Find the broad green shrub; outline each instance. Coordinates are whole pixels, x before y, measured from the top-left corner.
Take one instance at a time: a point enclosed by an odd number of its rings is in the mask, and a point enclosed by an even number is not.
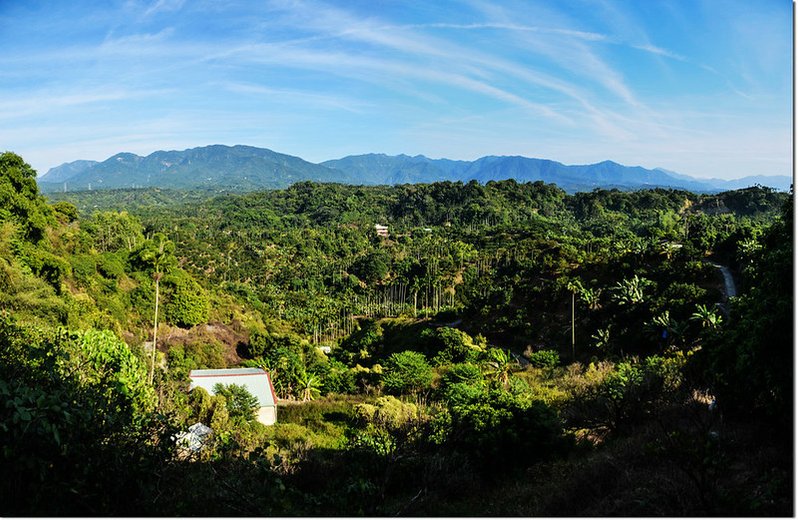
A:
[[[435,329],[424,329],[421,334],[421,339],[429,356],[432,356],[434,364],[439,365],[451,363],[458,363],[475,358],[478,354],[484,350],[484,345],[480,345],[470,336],[461,330],[449,327],[442,327]]]
[[[382,377],[382,383],[385,390],[390,393],[394,394],[417,393],[429,387],[433,378],[433,371],[423,354],[413,351],[405,351],[393,354],[386,360]]]
[[[268,331],[264,332],[260,332],[256,331],[251,334],[248,344],[244,346],[244,352],[247,357],[252,358],[269,358],[272,354],[278,350],[283,349],[301,352],[301,339],[296,335],[291,333],[273,332]]]
[[[384,396],[377,398],[374,404],[362,403],[354,405],[355,417],[364,424],[373,424],[390,428],[397,428],[410,421],[416,418],[419,412],[418,408],[415,404],[403,402],[392,396]]]
[[[469,403],[477,401],[485,395],[486,389],[486,385],[482,383],[472,384],[464,382],[458,382],[449,384],[443,388],[442,392],[444,400],[449,407],[463,406]]]
[[[103,513],[114,516],[140,509],[145,502],[142,484],[170,454],[169,430],[161,426],[152,413],[156,393],[146,383],[146,370],[125,344],[108,331],[58,332],[19,326],[0,312],[0,432],[0,514],[7,516],[79,516]]]
[[[559,365],[560,361],[559,354],[553,350],[540,350],[529,355],[528,358],[530,365],[536,368],[553,368]]]
[[[79,214],[77,207],[73,204],[67,201],[58,201],[51,206],[57,218],[66,223],[70,223],[78,220]]]
[[[377,399],[374,404],[363,403],[355,405],[354,414],[361,427],[351,433],[350,444],[353,448],[366,450],[380,457],[395,457],[405,450],[412,451],[420,433],[421,420],[418,407],[414,404],[403,402],[392,396],[384,396]]]
[[[206,292],[187,272],[180,270],[176,270],[163,277],[162,284],[165,295],[164,310],[167,321],[181,327],[190,327],[207,321],[209,312],[209,300]]]
[[[383,345],[384,332],[382,326],[375,320],[366,320],[360,324],[360,328],[342,341],[339,348],[334,350],[334,356],[345,364],[351,366],[357,363],[361,363],[374,357],[379,357],[383,350]]]
[[[131,317],[129,305],[127,303],[125,295],[115,291],[109,291],[104,294],[101,294],[96,297],[96,307],[102,311],[106,315],[118,324],[126,324]],[[102,327],[105,328],[112,328],[110,327]]]
[[[521,467],[563,453],[570,445],[570,439],[564,435],[559,418],[555,410],[541,401],[531,400],[525,395],[514,395],[510,392],[496,388],[492,389],[484,385],[477,386],[464,383],[455,383],[448,388],[446,399],[446,411],[434,420],[432,438],[438,443],[467,455],[486,471],[495,472]]]
[[[30,268],[32,272],[46,281],[58,292],[60,292],[60,285],[63,279],[71,273],[71,265],[64,259],[38,247],[27,244],[22,247],[22,261]]]
[[[314,366],[313,370],[321,376],[321,389],[323,394],[333,393],[346,394],[350,394],[356,392],[356,386],[354,373],[345,365],[339,361],[331,359],[326,362]]]
[[[95,257],[92,255],[74,255],[69,258],[73,273],[82,283],[87,283],[88,279],[96,274],[97,270],[97,265]]]
[[[155,287],[152,278],[149,274],[139,271],[131,273],[131,278],[133,282],[133,287],[129,293],[131,307],[135,309],[139,315],[146,316],[151,321],[154,310],[155,300]],[[163,307],[161,304],[159,311],[161,314],[158,319],[162,319]]]
[[[471,385],[475,385],[484,383],[484,376],[482,370],[478,365],[471,363],[459,363],[453,365],[446,370],[442,376],[441,381],[441,386],[445,388],[457,383],[465,383]]]
[[[104,277],[110,279],[117,279],[125,274],[125,266],[127,255],[125,252],[119,252],[115,253],[107,252],[97,255],[97,271]]]

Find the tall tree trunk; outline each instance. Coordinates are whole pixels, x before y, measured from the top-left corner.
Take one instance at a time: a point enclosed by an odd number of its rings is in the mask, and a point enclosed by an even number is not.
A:
[[[572,291],[571,314],[571,332],[572,356],[572,360],[575,361],[575,291]]]
[[[149,380],[149,384],[152,384],[154,379],[154,372],[157,343],[158,314],[159,300],[159,282],[161,277],[161,273],[155,273],[155,311],[154,316],[153,339],[151,361],[151,367]]]

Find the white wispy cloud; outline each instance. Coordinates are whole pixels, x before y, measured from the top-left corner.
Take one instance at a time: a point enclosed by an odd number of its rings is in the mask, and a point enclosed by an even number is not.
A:
[[[101,45],[97,48],[98,52],[112,52],[119,49],[133,48],[139,50],[154,45],[159,45],[163,47],[167,39],[174,34],[174,27],[166,27],[155,33],[142,32],[118,37],[109,31]]]
[[[93,105],[103,105],[109,103],[119,103],[133,100],[153,97],[173,93],[170,89],[132,90],[112,86],[88,91],[60,91],[50,89],[24,93],[24,95],[8,95],[0,100],[0,121],[12,121],[19,118],[47,114],[59,109],[81,108]]]
[[[599,111],[587,99],[590,95],[572,83],[537,72],[526,64],[516,64],[496,56],[418,32],[429,28],[446,28],[472,30],[487,28],[558,35],[570,40],[602,41],[605,35],[572,29],[526,26],[510,23],[457,24],[441,23],[390,25],[376,19],[359,19],[341,10],[316,3],[294,2],[289,3],[279,2],[277,8],[288,15],[279,22],[301,24],[334,38],[347,39],[389,48],[415,60],[421,59],[436,67],[435,72],[427,72],[422,78],[434,79],[454,87],[463,88],[514,104],[567,124],[575,123],[571,116],[556,112],[553,108],[491,84],[493,76],[510,74],[526,82],[558,93],[574,99],[589,112],[591,121],[616,136],[626,134],[603,117],[598,117]],[[611,91],[635,107],[640,104],[618,76],[585,48],[575,48],[580,53],[573,68],[582,71],[587,68]],[[365,64],[360,60],[363,69],[385,70],[390,69],[416,78],[420,75],[414,70],[419,65],[399,64],[400,58],[382,56],[379,63]],[[353,61],[350,57],[340,55],[331,57],[322,51],[323,57],[317,61],[323,64],[351,65]],[[562,47],[543,51],[551,59],[562,60]],[[300,58],[295,64],[307,61]],[[440,69],[447,70],[447,74],[441,73]]]
[[[156,0],[143,12],[143,17],[149,17],[155,14],[163,12],[174,12],[180,10],[184,4],[186,0]]]
[[[469,30],[491,30],[514,31],[529,32],[561,35],[591,41],[605,41],[609,38],[603,34],[593,32],[559,28],[553,27],[533,26],[507,23],[476,23],[466,24],[446,23],[438,22],[440,23],[410,24],[396,27],[411,29],[446,29]]]
[[[253,95],[273,101],[299,103],[300,105],[347,111],[353,113],[363,113],[365,108],[374,106],[374,104],[363,100],[327,94],[290,89],[274,88],[258,84],[231,82],[223,82],[219,86],[233,93],[240,94]]]
[[[673,59],[679,61],[688,61],[686,57],[683,56],[657,46],[650,44],[641,44],[639,45],[631,45],[633,48],[661,56]]]

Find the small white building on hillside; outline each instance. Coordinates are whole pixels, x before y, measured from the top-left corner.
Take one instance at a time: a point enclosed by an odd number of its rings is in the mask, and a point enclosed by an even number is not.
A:
[[[235,369],[192,370],[189,375],[191,382],[190,389],[201,387],[211,395],[215,395],[213,388],[218,384],[225,386],[234,384],[245,387],[251,394],[257,398],[260,406],[257,413],[257,420],[266,425],[273,425],[276,421],[276,408],[277,398],[268,372],[260,368],[239,368]]]
[[[386,238],[389,236],[388,227],[384,225],[376,224],[374,226],[377,236],[381,237]]]

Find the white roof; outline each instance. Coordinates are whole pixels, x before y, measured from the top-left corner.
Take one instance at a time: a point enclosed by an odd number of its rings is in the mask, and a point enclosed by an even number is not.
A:
[[[213,389],[216,384],[229,385],[233,384],[245,387],[250,393],[258,399],[260,407],[276,406],[276,397],[268,373],[260,368],[240,368],[238,369],[226,369],[192,370],[189,375],[191,382],[190,389],[201,387],[211,395],[215,395]]]

